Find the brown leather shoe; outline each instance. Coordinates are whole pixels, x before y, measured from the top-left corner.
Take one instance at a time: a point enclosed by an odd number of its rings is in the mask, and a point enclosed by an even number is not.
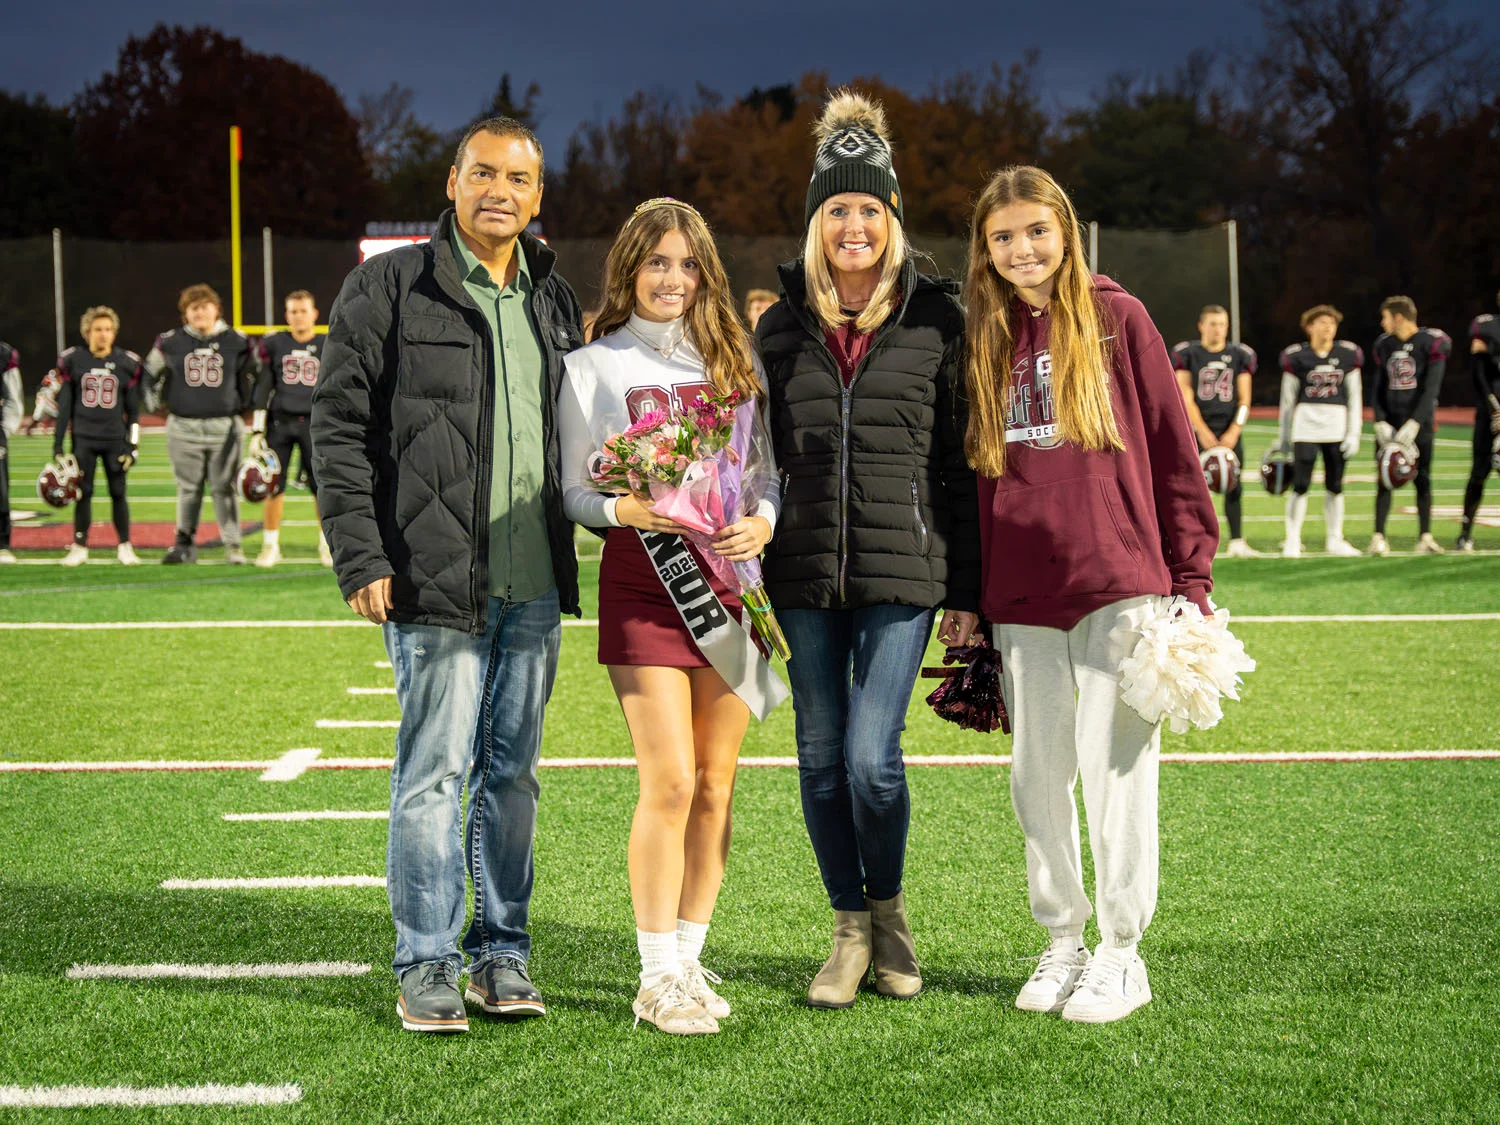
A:
[[[851,1007],[861,986],[867,978],[872,959],[872,924],[870,911],[835,911],[834,945],[831,954],[811,983],[807,998],[808,1005],[816,1008],[839,1009]]]
[[[914,940],[906,918],[903,892],[886,901],[867,899],[872,925],[873,959],[876,991],[896,999],[911,999],[920,993],[923,987],[914,947]]]

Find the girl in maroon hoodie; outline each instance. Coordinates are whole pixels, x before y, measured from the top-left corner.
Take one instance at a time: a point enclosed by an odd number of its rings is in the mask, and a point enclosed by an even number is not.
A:
[[[1052,938],[1015,1004],[1085,1022],[1118,1020],[1152,998],[1136,945],[1155,911],[1158,866],[1157,805],[1159,725],[1146,722],[1120,700],[1120,663],[1132,652],[1143,624],[1183,597],[1207,612],[1217,523],[1167,349],[1142,304],[1107,278],[1089,274],[1074,206],[1048,172],[1012,166],[990,180],[973,214],[967,290],[969,423],[966,450],[979,475],[983,573],[981,605],[1002,660],[1004,696],[1014,728],[1011,796],[1024,833],[1031,909]],[[1081,773],[1094,861],[1101,945],[1091,957],[1081,938],[1092,908],[1084,887],[1074,789]]]

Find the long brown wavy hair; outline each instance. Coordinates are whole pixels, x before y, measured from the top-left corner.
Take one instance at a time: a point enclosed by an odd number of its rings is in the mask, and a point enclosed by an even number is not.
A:
[[[747,398],[763,393],[753,365],[750,338],[735,309],[731,288],[709,228],[697,211],[684,202],[663,198],[643,202],[622,226],[605,260],[602,306],[589,337],[596,340],[623,327],[636,307],[635,286],[638,274],[666,233],[680,230],[700,270],[699,285],[691,305],[684,313],[686,334],[703,359],[707,378],[719,393],[738,391]]]
[[[1049,207],[1059,224],[1064,249],[1049,305],[1049,347],[1059,432],[1063,439],[1089,450],[1118,451],[1124,448],[1111,406],[1108,371],[1113,351],[1105,337],[1114,329],[1105,322],[1084,251],[1079,222],[1070,199],[1049,173],[1033,166],[1010,166],[992,177],[979,198],[973,214],[965,295],[968,351],[965,376],[971,412],[964,446],[971,466],[992,479],[1004,474],[1006,459],[1006,407],[1015,359],[1016,337],[1013,304],[1017,299],[1016,287],[999,275],[991,262],[984,226],[994,211],[1018,202]]]

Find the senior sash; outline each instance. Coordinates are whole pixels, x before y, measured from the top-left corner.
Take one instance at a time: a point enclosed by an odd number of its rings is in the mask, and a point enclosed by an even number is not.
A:
[[[748,621],[737,622],[720,600],[679,533],[657,533],[636,529],[652,562],[653,568],[699,650],[736,694],[746,703],[757,719],[763,721],[790,693],[753,642]]]

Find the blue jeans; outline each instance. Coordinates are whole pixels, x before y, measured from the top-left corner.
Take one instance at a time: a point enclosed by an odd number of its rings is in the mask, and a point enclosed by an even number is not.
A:
[[[465,865],[475,888],[474,916],[462,942],[474,968],[499,956],[530,957],[527,918],[533,883],[533,843],[539,787],[537,776],[544,710],[555,680],[561,638],[558,595],[554,590],[525,603],[490,597],[485,632],[478,636],[443,627],[390,623],[382,626],[402,711],[392,775],[387,865],[388,893],[397,936],[394,963],[397,976],[414,966],[442,959],[460,962],[457,941],[465,919]],[[460,806],[465,779],[468,786],[467,817]]]
[[[910,805],[900,742],[907,708],[932,626],[933,610],[902,605],[881,605],[851,610],[782,609],[777,613],[793,655],[787,666],[795,708],[800,787],[805,823],[834,910],[866,910],[866,899],[887,900],[901,892]]]

